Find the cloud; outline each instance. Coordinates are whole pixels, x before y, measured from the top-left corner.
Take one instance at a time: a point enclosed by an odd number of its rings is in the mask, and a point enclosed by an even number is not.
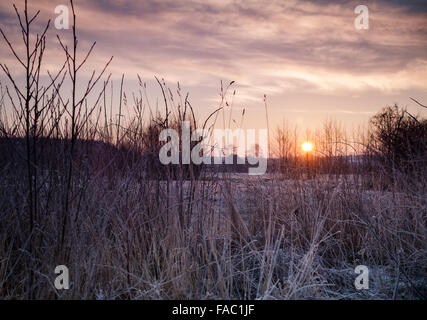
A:
[[[200,90],[196,95],[206,94],[205,101],[215,99],[219,80],[229,81],[234,79],[238,84],[242,103],[254,103],[262,100],[263,93],[279,96],[289,94],[345,94],[362,96],[368,93],[388,94],[410,90],[427,90],[427,60],[427,6],[425,1],[366,1],[370,11],[370,29],[361,31],[354,29],[354,22],[356,1],[302,0],[279,1],[225,0],[215,1],[193,0],[189,1],[171,0],[142,1],[120,0],[87,0],[76,3],[81,48],[88,50],[92,41],[97,41],[96,51],[87,72],[102,65],[112,54],[115,58],[110,69],[118,78],[123,71],[129,79],[139,73],[146,76],[159,75],[173,82],[179,81],[194,89]],[[8,0],[0,3],[0,26],[19,43],[20,35],[13,18],[12,2]],[[70,39],[70,32],[53,30],[49,33],[52,37],[49,64],[51,68],[59,64],[63,56],[54,36],[57,32],[61,37]],[[54,9],[61,1],[40,0],[30,5],[41,9],[41,19],[55,19]],[[3,45],[0,50],[1,62],[12,63],[12,58]]]

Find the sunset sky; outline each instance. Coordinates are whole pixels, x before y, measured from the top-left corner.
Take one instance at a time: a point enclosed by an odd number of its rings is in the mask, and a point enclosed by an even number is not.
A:
[[[427,103],[427,1],[318,1],[272,0],[264,1],[238,0],[194,1],[166,0],[157,1],[97,0],[85,1],[75,0],[81,49],[87,49],[92,41],[97,41],[97,46],[85,72],[88,76],[94,68],[98,69],[111,56],[115,56],[110,69],[115,88],[119,87],[121,74],[125,73],[125,90],[128,95],[137,90],[137,72],[147,82],[147,90],[160,98],[161,93],[154,80],[154,76],[163,77],[174,92],[178,80],[185,92],[190,92],[190,98],[201,118],[213,111],[219,102],[220,81],[235,81],[236,96],[233,105],[236,121],[242,109],[246,108],[245,128],[262,128],[266,126],[263,97],[266,93],[272,128],[286,120],[303,128],[319,126],[326,118],[335,118],[350,127],[365,123],[369,117],[384,106],[398,103],[415,112],[423,112],[408,97]],[[23,9],[23,1],[2,0],[0,4],[0,26],[15,44],[21,40],[12,5],[13,1]],[[52,25],[49,32],[48,55],[44,68],[54,70],[64,58],[56,39],[56,34],[69,39],[71,30],[56,30]],[[57,17],[54,11],[57,5],[66,4],[65,0],[29,1],[31,11],[41,10],[40,22]],[[357,30],[354,26],[354,9],[359,3],[369,7],[369,30]],[[3,41],[0,50],[0,60],[10,66],[16,65]],[[0,77],[2,83],[7,83],[3,73]]]

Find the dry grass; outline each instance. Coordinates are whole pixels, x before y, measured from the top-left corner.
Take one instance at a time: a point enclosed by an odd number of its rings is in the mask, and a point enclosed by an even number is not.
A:
[[[112,180],[100,177],[91,179],[80,194],[81,185],[72,185],[80,199],[73,202],[70,231],[66,240],[68,253],[64,259],[57,236],[62,214],[61,199],[61,185],[56,185],[51,206],[38,221],[35,233],[31,238],[27,231],[28,221],[24,215],[25,207],[21,200],[25,195],[25,185],[18,183],[21,175],[1,172],[4,178],[1,185],[0,276],[2,298],[23,298],[29,289],[37,299],[63,298],[88,299],[300,299],[359,298],[378,299],[401,298],[423,298],[426,293],[426,197],[403,193],[366,191],[345,180],[336,185],[326,182],[283,181],[277,177],[261,182],[251,179],[234,182],[226,177],[222,180],[196,182],[196,191],[193,200],[185,200],[184,224],[179,220],[181,203],[178,196],[181,187],[188,193],[188,181],[182,186],[175,182],[169,185],[170,200],[166,201],[166,183],[161,183],[157,194],[156,181],[136,179],[133,170],[115,174]],[[57,291],[53,286],[53,270],[57,264],[65,264],[70,268],[71,288],[67,291]],[[371,269],[370,290],[356,291],[353,284],[356,275],[353,270],[357,264],[367,265]],[[31,268],[34,272],[35,278],[31,290],[25,284]],[[24,247],[32,240],[35,249],[31,255]],[[48,183],[40,194],[48,194]],[[237,192],[244,185],[245,191]]]

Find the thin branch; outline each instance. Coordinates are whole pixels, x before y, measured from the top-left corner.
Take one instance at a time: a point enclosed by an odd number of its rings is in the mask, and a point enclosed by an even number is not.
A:
[[[424,105],[419,102],[411,97],[409,98],[412,100],[420,106],[426,108],[427,108],[427,106]]]

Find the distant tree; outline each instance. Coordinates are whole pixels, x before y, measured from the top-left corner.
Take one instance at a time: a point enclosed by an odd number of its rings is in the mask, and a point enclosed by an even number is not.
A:
[[[402,171],[406,171],[411,168],[425,166],[427,159],[427,119],[412,115],[405,108],[401,108],[396,105],[385,108],[371,118],[370,122],[371,128],[371,133],[370,150],[381,157],[387,165],[402,169]]]

